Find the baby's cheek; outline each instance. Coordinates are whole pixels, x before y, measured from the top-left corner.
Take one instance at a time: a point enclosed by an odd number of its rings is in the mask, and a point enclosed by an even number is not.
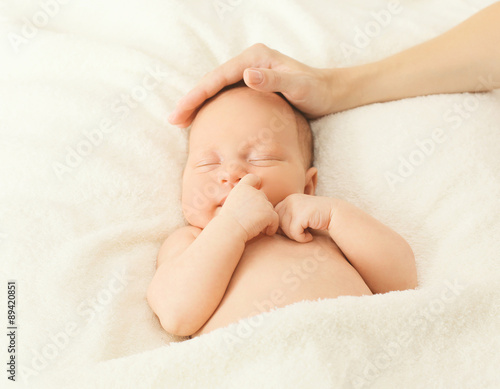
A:
[[[298,183],[291,179],[287,179],[284,175],[280,177],[273,177],[266,180],[263,179],[263,184],[261,188],[267,196],[269,201],[275,206],[280,202],[290,195],[294,193],[303,193],[303,189]]]
[[[182,202],[182,207],[183,213],[186,219],[191,225],[196,226],[200,228],[204,228],[213,217],[211,213],[213,207],[209,199],[205,196],[201,195],[200,191],[187,191],[183,193]]]
[[[195,205],[191,203],[189,204],[183,204],[183,213],[187,221],[192,225],[203,229],[215,215],[208,210]]]
[[[275,179],[270,181],[264,181],[263,185],[261,186],[261,190],[265,193],[268,199],[274,207],[285,197],[284,194],[285,192],[282,184],[281,186]]]

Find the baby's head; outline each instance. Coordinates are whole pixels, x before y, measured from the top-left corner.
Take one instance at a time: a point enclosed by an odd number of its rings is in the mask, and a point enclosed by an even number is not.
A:
[[[213,217],[217,215],[226,197],[239,180],[247,174],[251,173],[261,177],[261,189],[274,206],[291,194],[300,193],[314,195],[317,181],[317,169],[312,167],[313,157],[313,141],[311,129],[306,119],[283,98],[275,93],[256,91],[240,84],[225,88],[216,95],[208,100],[198,112],[191,126],[189,136],[189,153],[183,176],[182,195],[183,214],[191,225],[204,228]]]

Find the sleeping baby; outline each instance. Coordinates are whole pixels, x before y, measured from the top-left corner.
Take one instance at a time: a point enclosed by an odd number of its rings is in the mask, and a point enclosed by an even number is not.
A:
[[[318,173],[313,164],[313,142],[311,129],[306,119],[279,94],[256,91],[239,83],[225,88],[206,102],[198,112],[189,133],[189,151],[182,182],[182,208],[189,225],[178,229],[167,238],[159,251],[156,272],[148,289],[147,297],[163,328],[171,334],[194,337],[226,326],[239,320],[304,300],[335,298],[342,295],[359,296],[415,288],[417,281],[414,255],[408,243],[397,233],[358,208],[341,199],[315,195]]]

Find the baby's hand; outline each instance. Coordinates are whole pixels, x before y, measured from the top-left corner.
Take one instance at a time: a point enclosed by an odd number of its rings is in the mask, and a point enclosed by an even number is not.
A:
[[[247,235],[246,242],[263,232],[270,236],[275,234],[279,226],[279,217],[264,193],[260,190],[261,178],[253,174],[246,174],[240,181],[230,192],[219,214],[232,217],[242,226]]]
[[[289,238],[302,243],[310,242],[313,238],[310,232],[306,230],[308,228],[320,230],[329,230],[332,215],[333,203],[331,198],[297,193],[288,196],[275,206],[275,210],[279,216],[281,229]]]

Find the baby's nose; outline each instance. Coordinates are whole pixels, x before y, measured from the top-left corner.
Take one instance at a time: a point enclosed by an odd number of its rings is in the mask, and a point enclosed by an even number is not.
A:
[[[241,179],[243,177],[247,174],[246,168],[240,163],[233,161],[228,161],[219,172],[218,180],[220,183],[224,183],[228,182],[234,185],[236,185]]]

